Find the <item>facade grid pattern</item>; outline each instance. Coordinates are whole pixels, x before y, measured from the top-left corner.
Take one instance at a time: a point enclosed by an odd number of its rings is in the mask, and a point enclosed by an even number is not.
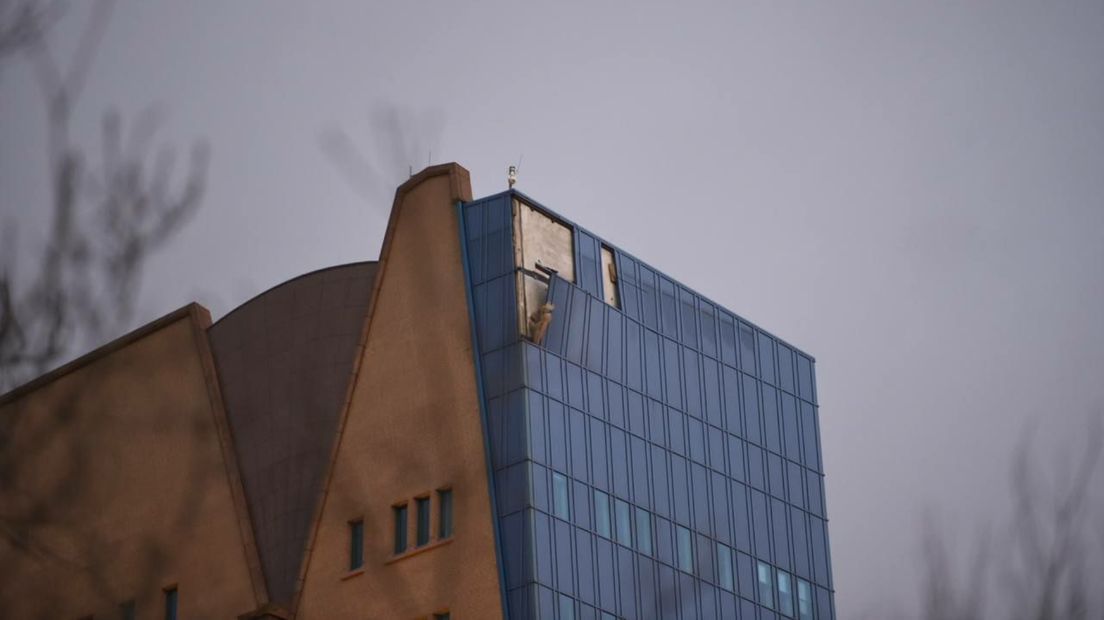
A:
[[[500,558],[504,563],[510,618],[675,618],[679,619],[812,617],[833,620],[833,599],[813,359],[574,225],[576,283],[553,276],[548,295],[555,308],[545,341],[538,346],[517,335],[511,208],[515,198],[540,206],[513,191],[462,206],[481,370],[499,524]],[[604,302],[599,257],[603,245],[615,252],[621,308]],[[795,583],[809,595],[807,616],[799,615]],[[771,586],[764,591],[760,581],[765,564]]]

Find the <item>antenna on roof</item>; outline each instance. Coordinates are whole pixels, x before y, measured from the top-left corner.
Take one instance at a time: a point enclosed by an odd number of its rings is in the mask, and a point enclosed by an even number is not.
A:
[[[512,165],[508,167],[508,187],[512,189],[515,184],[516,184],[521,162],[523,158],[523,154],[519,156],[518,161],[516,165]]]

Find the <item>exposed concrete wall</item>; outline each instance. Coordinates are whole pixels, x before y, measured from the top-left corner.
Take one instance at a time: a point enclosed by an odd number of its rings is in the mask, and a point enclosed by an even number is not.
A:
[[[483,437],[478,400],[455,202],[471,198],[467,171],[454,164],[428,168],[399,189],[384,244],[358,376],[355,380],[304,576],[297,617],[302,620],[350,617],[387,619],[421,617],[447,609],[457,618],[501,619],[502,610]],[[394,558],[392,504],[411,501],[409,539],[414,544],[414,497],[450,486],[455,499],[455,534],[447,541],[432,540],[426,548]],[[363,518],[365,530],[364,570],[349,572],[349,521]],[[433,535],[438,530],[434,511]]]
[[[118,617],[120,602],[135,599],[138,617],[162,617],[164,586],[178,587],[180,618],[233,618],[258,606],[265,595],[232,460],[227,462],[228,439],[203,330],[210,321],[205,310],[194,305],[180,310],[101,352],[0,401],[0,449],[4,478],[0,490],[4,535],[0,537],[0,611],[4,618],[41,618]]]

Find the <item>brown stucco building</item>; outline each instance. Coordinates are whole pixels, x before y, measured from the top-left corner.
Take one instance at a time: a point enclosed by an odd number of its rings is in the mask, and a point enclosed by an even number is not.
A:
[[[426,169],[399,188],[379,261],[343,265],[300,276],[257,296],[212,324],[207,310],[193,303],[1,397],[5,485],[0,494],[8,535],[0,539],[0,609],[4,618],[161,618],[173,604],[180,618],[335,618],[502,617],[498,578],[455,204],[471,198],[468,171],[451,163]],[[395,554],[391,546],[393,504],[451,489],[453,530],[444,538]],[[359,521],[365,546],[362,566],[350,569],[349,528]]]
[[[378,261],[332,267],[294,278],[253,298],[213,324],[205,308],[192,303],[0,397],[0,617],[9,618],[497,619],[740,618],[832,619],[832,594],[812,358],[554,214],[515,190],[473,201],[468,172],[455,163],[426,168],[398,188]]]

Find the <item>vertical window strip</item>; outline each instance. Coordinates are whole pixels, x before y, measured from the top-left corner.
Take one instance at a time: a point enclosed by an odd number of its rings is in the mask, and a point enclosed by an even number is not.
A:
[[[652,555],[653,551],[653,540],[651,518],[650,513],[637,507],[636,512],[637,549],[642,553],[646,555]]]
[[[407,547],[407,516],[408,508],[406,504],[393,506],[394,526],[394,543],[393,552],[397,555],[403,553]]]
[[[778,609],[780,613],[787,617],[793,618],[794,614],[794,610],[792,584],[790,575],[782,570],[777,570],[778,601]]]
[[[566,520],[570,520],[570,515],[568,493],[568,482],[566,476],[557,472],[553,472],[552,476],[553,480],[553,508],[554,516]]]
[[[429,542],[430,534],[430,497],[415,498],[416,514],[416,535],[415,546],[420,547],[425,545]]]
[[[453,533],[453,497],[451,488],[438,491],[438,508],[439,512],[438,531],[438,538],[443,539],[451,537]]]
[[[615,499],[616,541],[626,546],[632,546],[631,517],[631,511],[628,503],[619,499]]]
[[[165,620],[178,620],[178,591],[176,586],[173,586],[164,590],[164,616]]]
[[[364,527],[363,520],[358,520],[349,522],[350,532],[349,565],[349,571],[357,570],[363,566],[364,532]]]
[[[594,493],[595,519],[596,530],[599,535],[607,538],[611,538],[611,524],[609,500],[609,496],[595,488]]]
[[[762,562],[757,562],[758,591],[760,604],[773,609],[774,607],[774,599],[773,594],[774,588],[772,576],[772,570],[770,566]]]
[[[683,571],[692,573],[694,565],[693,555],[692,538],[690,530],[682,526],[676,526],[677,538],[678,568]]]
[[[799,620],[813,620],[813,607],[811,587],[809,583],[798,578],[797,585],[798,616]]]
[[[717,555],[717,565],[718,583],[722,588],[731,592],[735,591],[735,588],[731,549],[722,544],[716,543]]]

